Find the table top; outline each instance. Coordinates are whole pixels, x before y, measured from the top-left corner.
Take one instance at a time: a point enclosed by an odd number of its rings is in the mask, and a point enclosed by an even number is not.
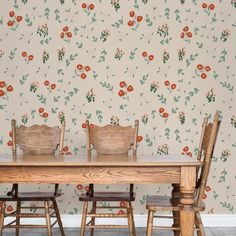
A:
[[[15,154],[17,155],[9,154],[2,154],[0,157],[0,167],[9,166],[91,166],[89,167],[98,166],[137,166],[135,167],[151,166],[199,166],[203,163],[199,161],[196,158],[185,155],[139,155],[135,156],[127,155],[97,155],[95,154],[90,156],[88,155],[31,155]]]

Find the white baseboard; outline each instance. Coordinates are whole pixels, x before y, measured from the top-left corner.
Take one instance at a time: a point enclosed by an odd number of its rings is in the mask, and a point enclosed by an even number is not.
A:
[[[202,220],[205,228],[206,227],[236,227],[236,214],[202,214]],[[81,215],[62,215],[61,217],[63,222],[63,226],[66,227],[80,227],[81,221]],[[103,219],[105,218],[101,219],[96,219],[97,224],[98,223],[105,224],[127,224],[127,220],[126,219],[118,218],[117,219],[113,218],[109,218]],[[146,227],[147,215],[136,215],[134,216],[135,220],[135,226],[138,227]],[[22,219],[21,222],[27,224],[44,224],[46,220],[42,219]],[[154,219],[154,224],[157,225],[168,226],[172,225],[172,221],[169,219]],[[9,222],[10,219],[6,219],[5,223]]]

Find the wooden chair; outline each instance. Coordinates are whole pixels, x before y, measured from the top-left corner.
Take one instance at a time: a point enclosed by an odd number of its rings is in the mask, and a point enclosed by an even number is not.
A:
[[[203,153],[203,165],[201,168],[200,174],[197,168],[197,173],[198,179],[196,183],[196,191],[194,211],[195,211],[195,228],[197,231],[198,236],[205,236],[205,233],[200,214],[200,212],[205,210],[205,205],[202,199],[203,195],[205,191],[207,180],[209,174],[212,157],[220,124],[218,112],[217,114],[216,112],[213,123],[207,124],[207,119],[204,120],[202,132],[200,140],[199,150],[197,159],[201,161],[202,151]],[[146,207],[148,211],[147,230],[146,235],[151,236],[153,229],[168,230],[172,229],[174,231],[174,235],[176,236],[180,235],[180,211],[182,207],[180,201],[181,198],[179,193],[175,194],[172,194],[172,196],[156,196],[158,195],[149,196],[147,200]],[[160,226],[158,227],[153,226],[153,218],[173,218],[174,222],[173,226],[171,227]],[[158,211],[172,211],[173,216],[162,216],[153,214]]]
[[[81,226],[81,231],[80,235],[84,236],[86,228],[90,228],[90,236],[94,236],[94,228],[127,228],[128,226],[130,236],[136,236],[133,214],[133,210],[131,202],[135,200],[133,189],[133,184],[130,184],[130,189],[126,192],[98,192],[94,191],[94,185],[90,183],[89,187],[89,191],[86,195],[80,196],[79,200],[84,202]],[[114,155],[127,155],[130,148],[132,148],[133,154],[136,155],[137,146],[138,126],[139,123],[136,119],[134,128],[131,126],[123,127],[119,125],[108,125],[101,127],[94,125],[94,127],[90,128],[89,121],[86,121],[87,137],[87,147],[89,155],[91,155],[91,148],[92,144],[98,155],[104,155],[108,154],[116,156]],[[128,221],[128,225],[95,225],[95,218],[127,218]],[[98,213],[96,209],[121,209],[125,209],[126,213],[116,214],[118,213]],[[97,206],[97,202],[125,202],[124,206]],[[90,212],[88,212],[88,202],[92,202],[92,208]],[[86,221],[87,217],[92,218],[87,224]]]
[[[47,228],[48,235],[51,236],[52,234],[51,227],[56,223],[58,223],[62,235],[65,236],[56,200],[56,197],[59,196],[58,189],[59,185],[55,184],[54,191],[48,192],[22,192],[18,191],[18,184],[13,184],[12,190],[7,193],[7,196],[0,196],[0,201],[2,201],[2,206],[0,214],[0,236],[2,235],[3,229],[8,228],[16,228],[16,235],[19,236],[19,228]],[[13,145],[12,147],[13,155],[16,154],[17,144],[25,155],[29,154],[42,155],[50,155],[55,153],[59,145],[59,153],[62,154],[62,152],[64,141],[65,123],[63,123],[61,128],[57,127],[49,127],[45,125],[34,125],[30,127],[22,126],[16,128],[16,121],[12,119],[12,139]],[[46,225],[33,225],[21,224],[20,220],[23,218],[46,218]],[[35,208],[36,213],[28,212],[31,208],[30,206],[26,206],[22,205],[22,202],[31,202],[36,201],[43,202],[44,205]],[[16,209],[14,212],[8,213],[5,212],[6,202],[16,202]],[[8,224],[4,225],[4,217],[15,217],[15,220],[14,220]],[[51,224],[51,217],[56,217],[55,223]],[[37,210],[42,211],[44,209],[45,213],[38,213]]]

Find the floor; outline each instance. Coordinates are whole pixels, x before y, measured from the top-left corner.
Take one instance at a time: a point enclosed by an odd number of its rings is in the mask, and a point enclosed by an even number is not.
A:
[[[206,236],[236,236],[236,228],[206,228]],[[96,230],[94,236],[128,236],[128,231],[125,229],[122,229],[118,230]],[[37,229],[33,231],[28,229],[26,230],[22,229],[20,235],[21,236],[45,236],[48,234],[43,230],[37,230]],[[65,228],[65,234],[69,236],[79,236],[79,228]],[[152,236],[173,236],[173,235],[172,231],[155,231]],[[145,236],[145,228],[137,228],[136,232],[137,236]],[[2,236],[13,236],[15,235],[14,230],[5,230],[5,231]],[[54,228],[53,231],[53,236],[60,236],[60,232],[59,232],[58,228]],[[90,236],[89,232],[88,231],[85,235],[86,236]]]

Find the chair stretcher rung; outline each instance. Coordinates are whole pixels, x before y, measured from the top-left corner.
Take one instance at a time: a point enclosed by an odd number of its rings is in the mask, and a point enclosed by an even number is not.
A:
[[[170,219],[180,219],[180,217],[166,216],[156,215],[152,216],[155,218],[159,218]]]
[[[176,230],[180,231],[181,230],[180,227],[176,227],[166,226],[153,226],[153,229],[156,230]],[[198,228],[194,228],[195,231],[200,231],[200,229]]]
[[[45,225],[22,225],[22,224],[18,226],[14,225],[9,226],[5,226],[2,228],[47,228],[47,226]]]
[[[180,231],[180,227],[176,227],[166,226],[153,226],[153,229],[156,230],[176,230]]]
[[[40,214],[36,213],[38,214],[32,214],[22,213],[18,215],[20,216],[18,217],[25,218],[46,218],[46,215],[44,214]]]
[[[110,228],[128,228],[128,226],[126,225],[98,225],[90,226],[92,225],[88,226],[87,225],[84,227],[89,228],[100,228],[98,229],[107,228],[107,229]]]
[[[25,207],[21,206],[21,209],[31,209],[34,207],[30,206],[23,206]],[[38,206],[34,208],[37,210],[38,209],[45,209],[45,207],[43,206]],[[50,206],[49,209],[54,209],[54,207],[52,206]]]
[[[104,214],[100,213],[102,214],[87,214],[88,217],[104,218],[127,218],[128,216],[127,214],[123,214],[119,215],[120,214],[114,214],[110,213]]]
[[[96,209],[114,209],[112,208],[117,209],[125,209],[128,207],[114,206],[97,206]]]

